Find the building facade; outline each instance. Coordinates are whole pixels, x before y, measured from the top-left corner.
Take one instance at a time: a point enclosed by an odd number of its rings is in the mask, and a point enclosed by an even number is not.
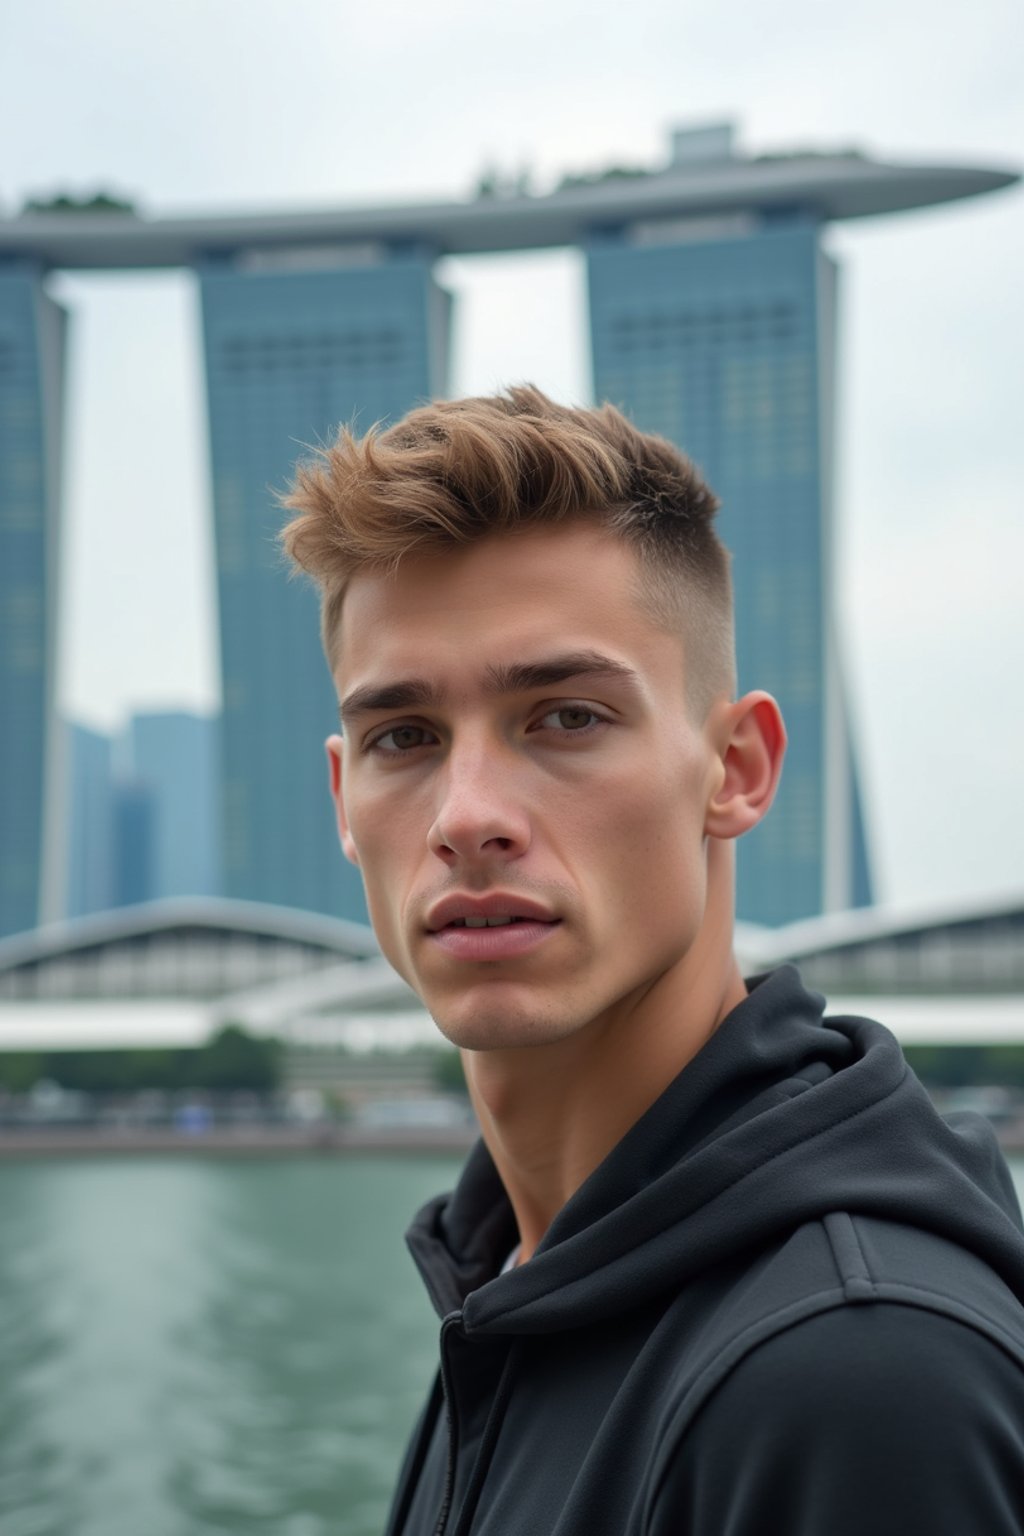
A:
[[[152,807],[149,899],[221,895],[218,750],[219,723],[217,718],[185,711],[156,711],[133,714],[128,726],[125,756],[132,781],[148,794]]]
[[[217,559],[223,704],[220,751],[224,895],[365,919],[361,879],[341,856],[325,786],[324,740],[337,726],[337,700],[319,646],[316,596],[309,583],[288,580],[277,539],[284,518],[275,493],[289,483],[297,459],[333,438],[340,423],[353,422],[360,429],[398,418],[416,403],[445,390],[448,323],[448,301],[423,257],[359,252],[353,265],[285,269],[272,260],[200,268],[208,396]]]
[[[68,867],[63,917],[75,919],[121,907],[176,897],[202,898],[220,895],[220,840],[218,824],[217,718],[184,711],[136,713],[114,738],[74,722],[66,722],[68,777]]]
[[[55,716],[56,604],[60,531],[60,455],[66,314],[44,291],[42,267],[16,262],[0,267],[0,745],[0,936],[32,928],[38,921],[58,916],[64,888],[61,812],[63,741]]]
[[[68,862],[64,917],[75,919],[106,910],[118,904],[115,858],[117,811],[113,764],[114,744],[109,736],[76,722],[67,722],[68,804],[67,826]]]
[[[818,221],[796,211],[759,218],[751,214],[627,228],[590,244],[588,270],[595,397],[618,404],[643,428],[671,439],[693,458],[723,502],[717,526],[733,555],[739,689],[763,687],[779,698],[791,745],[773,813],[738,848],[738,911],[746,921],[780,924],[819,912],[870,903],[870,877],[834,622],[833,469],[836,271],[821,247]]]

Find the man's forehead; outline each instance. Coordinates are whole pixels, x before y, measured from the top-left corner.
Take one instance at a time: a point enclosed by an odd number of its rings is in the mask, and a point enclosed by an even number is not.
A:
[[[486,601],[520,585],[526,594],[542,583],[549,593],[561,592],[570,600],[584,589],[610,581],[621,582],[625,571],[637,569],[635,553],[619,536],[598,525],[575,520],[563,525],[532,527],[491,535],[440,550],[412,551],[391,567],[356,570],[346,585],[345,606],[426,609],[447,604],[455,593],[461,601]]]
[[[419,679],[436,692],[513,692],[586,674],[621,680],[645,670],[651,659],[649,647],[666,648],[676,655],[679,644],[639,616],[638,624],[616,625],[607,612],[593,607],[573,623],[555,607],[525,613],[511,603],[499,614],[494,603],[483,604],[480,624],[453,622],[449,613],[432,622],[428,613],[390,612],[384,622],[358,622],[360,616],[353,611],[350,626],[344,626],[333,669],[340,697],[356,686],[381,686],[402,679]]]
[[[592,611],[594,599],[607,606],[609,598],[635,592],[637,569],[635,552],[621,539],[604,528],[575,522],[564,526],[533,528],[489,537],[439,552],[412,553],[389,569],[356,570],[348,580],[340,615],[342,638],[352,639],[366,621],[386,621],[390,629],[411,629],[419,622],[504,610],[524,615],[539,608],[562,611],[569,617]]]
[[[352,602],[342,613],[336,671],[348,675],[369,670],[391,674],[436,670],[470,669],[478,673],[513,662],[531,663],[565,652],[611,654],[624,648],[616,633],[619,629],[607,609],[575,600],[566,604],[544,598],[535,589],[526,602],[515,584],[505,584],[498,591],[464,591],[457,595],[416,590],[406,602],[399,593],[352,591]]]
[[[604,529],[568,527],[487,539],[450,553],[410,557],[392,571],[356,572],[347,589],[332,659],[337,690],[342,699],[355,688],[378,687],[413,678],[427,681],[435,691],[492,691],[493,671],[518,665],[532,666],[567,653],[596,653],[623,667],[641,671],[652,647],[663,648],[667,637],[636,597],[631,551]],[[675,655],[679,640],[669,641]]]

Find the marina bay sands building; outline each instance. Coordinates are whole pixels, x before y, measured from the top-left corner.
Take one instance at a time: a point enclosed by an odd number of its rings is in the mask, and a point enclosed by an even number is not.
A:
[[[272,490],[286,485],[299,452],[332,436],[339,424],[355,419],[364,426],[398,417],[416,401],[444,391],[448,301],[422,257],[397,255],[371,262],[294,271],[205,262],[198,267],[204,323],[217,554],[223,699],[220,753],[224,872],[228,895],[365,919],[360,877],[340,854],[325,786],[324,738],[337,727],[337,700],[321,654],[315,601],[307,583],[287,580],[276,542],[283,516]]]
[[[220,769],[225,895],[363,918],[359,880],[338,852],[323,784],[322,742],[335,723],[334,695],[319,651],[313,592],[286,577],[274,541],[282,517],[274,499],[303,451],[332,437],[341,422],[393,421],[419,400],[448,391],[449,300],[433,273],[442,255],[574,246],[586,254],[596,399],[616,402],[643,428],[664,434],[693,456],[723,499],[722,532],[735,557],[740,686],[765,686],[778,695],[791,732],[790,754],[778,802],[767,822],[739,845],[739,915],[771,925],[871,901],[871,878],[834,621],[833,464],[837,272],[821,241],[828,222],[932,205],[997,189],[1018,179],[1004,170],[884,164],[854,153],[740,157],[726,125],[677,133],[664,170],[578,179],[545,196],[481,195],[471,201],[279,214],[143,220],[130,213],[33,213],[0,222],[0,920],[0,935],[61,913],[66,792],[52,729],[56,554],[58,549],[62,315],[45,290],[51,270],[188,267],[197,275],[205,347],[223,692]]]
[[[60,530],[60,453],[65,313],[46,293],[37,267],[4,260],[0,253],[0,936],[33,927],[40,913],[55,912],[62,895],[58,861],[62,832],[59,764],[60,738],[55,715],[56,588]]]

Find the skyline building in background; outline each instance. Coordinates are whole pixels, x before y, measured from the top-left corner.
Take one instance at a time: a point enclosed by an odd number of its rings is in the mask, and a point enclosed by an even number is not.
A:
[[[62,754],[55,714],[57,587],[60,540],[60,467],[66,314],[44,291],[42,266],[28,258],[0,259],[0,936],[35,926],[37,921],[59,916],[64,899]]]
[[[218,719],[183,711],[136,713],[116,738],[70,721],[63,726],[67,741],[68,813],[67,892],[63,916],[75,918],[135,903],[173,897],[221,895],[222,887],[219,861],[217,757]]]
[[[222,895],[221,842],[219,823],[218,755],[219,719],[186,711],[149,711],[132,714],[121,750],[124,777],[138,786],[151,800],[149,899],[184,896]]]
[[[115,810],[113,764],[114,744],[110,736],[70,720],[65,724],[68,795],[67,833],[68,843],[66,891],[63,916],[74,919],[118,905],[115,876]]]
[[[727,124],[676,132],[666,168],[568,179],[549,196],[483,193],[472,201],[255,215],[143,220],[130,210],[29,212],[0,223],[0,703],[22,728],[0,744],[0,935],[62,912],[75,885],[61,864],[67,796],[52,713],[63,318],[42,287],[49,270],[189,267],[198,275],[205,347],[223,692],[218,801],[204,826],[220,850],[217,878],[230,896],[366,918],[360,881],[339,853],[323,782],[322,740],[334,726],[336,704],[317,641],[316,600],[309,585],[288,581],[275,539],[282,520],[274,493],[288,484],[296,460],[353,419],[362,431],[446,390],[450,302],[432,275],[441,256],[575,245],[587,256],[596,398],[620,404],[642,428],[667,435],[696,460],[722,499],[721,531],[734,556],[741,686],[765,685],[778,695],[790,730],[790,758],[773,815],[739,847],[738,912],[744,920],[774,925],[870,901],[871,875],[834,624],[833,519],[836,349],[836,268],[820,244],[826,223],[942,203],[1006,187],[1019,178],[1003,170],[880,163],[858,153],[740,156]],[[123,864],[145,820],[126,810],[114,819]],[[158,816],[140,843],[161,844]]]
[[[833,462],[836,341],[836,264],[821,248],[819,219],[798,204],[754,217],[743,210],[705,219],[641,225],[594,240],[586,251],[596,398],[617,403],[639,424],[685,448],[720,497],[719,531],[733,559],[739,689],[763,687],[779,699],[791,743],[771,816],[737,844],[737,882],[743,919],[777,925],[819,912],[871,904],[872,890],[856,763],[853,756],[834,617]],[[725,130],[717,146],[722,159],[732,152]]]
[[[324,257],[315,252],[308,270],[295,253],[253,252],[200,269],[211,453],[223,697],[220,746],[224,895],[367,920],[361,878],[340,852],[326,785],[323,742],[337,727],[337,698],[320,648],[317,599],[310,582],[289,580],[276,538],[284,519],[274,493],[288,484],[298,455],[333,439],[340,422],[354,422],[362,428],[401,416],[416,402],[445,391],[449,305],[424,257],[358,249],[337,254],[338,270],[317,270]]]

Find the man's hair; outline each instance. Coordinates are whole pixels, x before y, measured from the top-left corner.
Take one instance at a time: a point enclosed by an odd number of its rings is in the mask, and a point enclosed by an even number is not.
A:
[[[322,639],[332,672],[336,664],[341,611],[347,583],[357,572],[391,570],[406,557],[454,550],[479,539],[513,534],[529,528],[586,521],[603,526],[633,548],[637,557],[637,597],[659,625],[684,636],[688,702],[701,715],[716,695],[734,688],[734,651],[729,557],[712,524],[719,503],[690,460],[665,439],[638,431],[613,405],[587,409],[559,406],[534,387],[523,385],[496,396],[436,402],[414,410],[393,427],[358,437],[344,427],[334,443],[297,468],[294,485],[283,503],[297,514],[280,535],[289,558],[313,578],[320,590]]]

